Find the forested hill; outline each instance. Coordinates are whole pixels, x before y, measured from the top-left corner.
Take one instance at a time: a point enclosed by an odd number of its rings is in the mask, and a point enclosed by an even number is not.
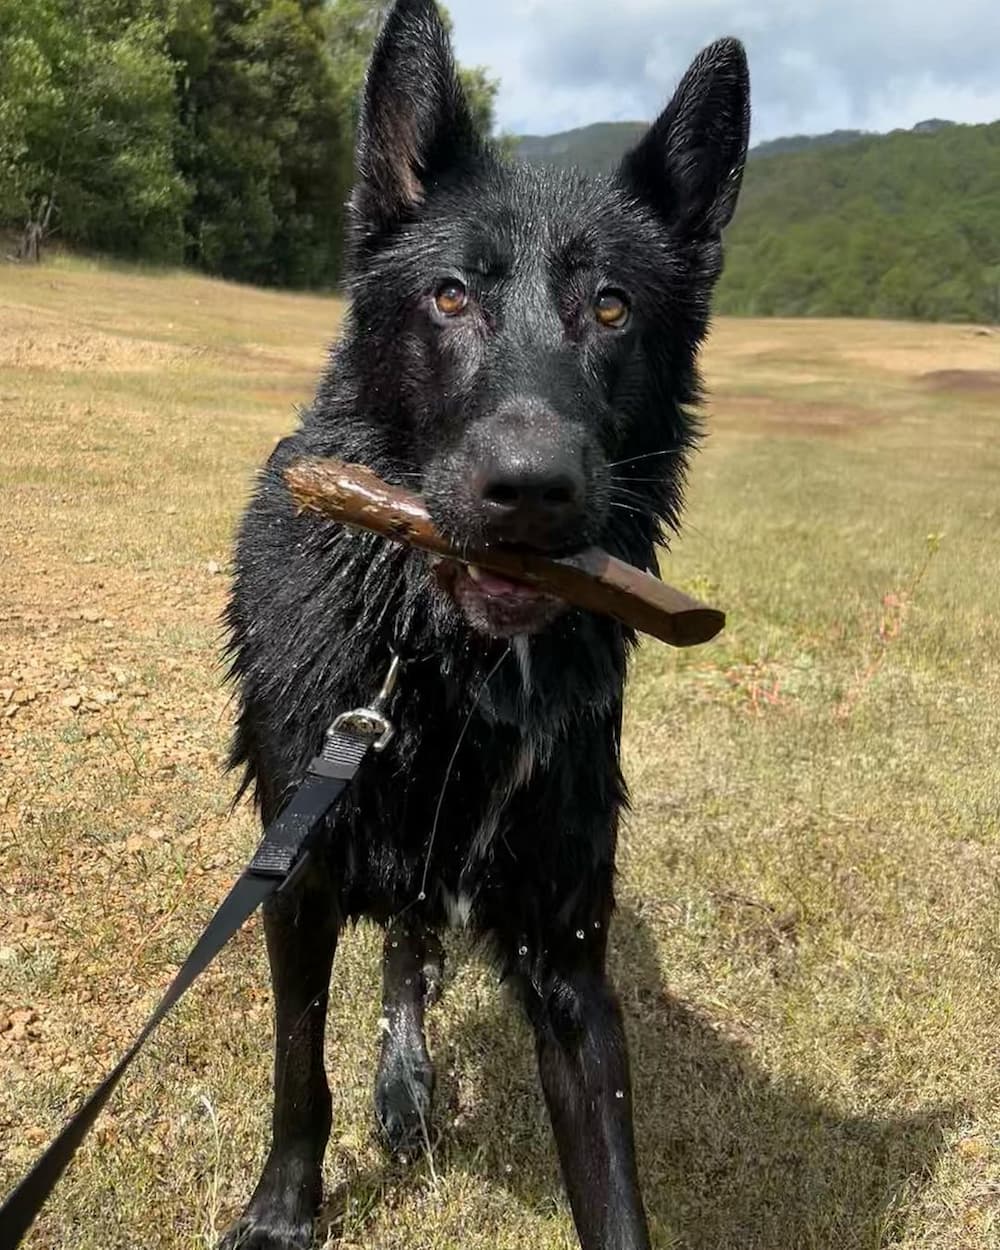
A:
[[[762,315],[841,315],[1000,322],[1000,121],[989,125],[948,127],[863,137],[846,146],[814,148],[752,161],[748,167],[740,207],[727,239],[727,262],[718,300],[719,311]]]
[[[614,167],[626,150],[640,138],[647,128],[646,122],[617,122],[595,124],[560,133],[543,136],[518,136],[514,142],[514,151],[517,158],[531,163],[578,168],[590,173],[607,171]]]
[[[839,315],[1000,322],[1000,123],[961,127],[936,120],[883,136],[842,130],[826,136],[796,137],[761,145],[751,153],[737,216],[727,235],[727,263],[716,305],[721,312],[763,315]],[[521,147],[524,158],[610,169],[639,132],[636,124],[622,124],[553,136],[561,148],[549,154]],[[572,160],[575,138],[599,131],[605,162]]]
[[[590,173],[610,171],[647,130],[649,124],[638,120],[593,124],[555,134],[518,136],[512,140],[515,157],[529,163],[578,168]],[[763,142],[751,149],[750,159],[821,147],[841,146],[868,137],[866,132],[855,130],[838,130],[820,135],[793,135]],[[953,125],[948,122],[931,121],[918,124],[913,130]]]

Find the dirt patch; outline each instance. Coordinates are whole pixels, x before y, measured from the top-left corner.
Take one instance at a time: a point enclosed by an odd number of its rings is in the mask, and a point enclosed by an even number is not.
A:
[[[205,353],[204,349],[179,346],[159,341],[106,334],[92,329],[77,330],[66,327],[39,327],[26,330],[24,326],[0,321],[0,368],[61,370],[98,369],[105,373],[136,372],[153,372],[167,365],[191,360]]]
[[[919,381],[926,387],[935,391],[951,391],[966,394],[991,395],[1000,394],[1000,370],[964,369],[946,369],[927,372],[919,375]]]
[[[776,400],[763,396],[729,396],[719,395],[714,398],[709,417],[710,424],[783,435],[802,436],[841,437],[881,424],[886,420],[886,413],[855,405],[827,404],[811,401]]]

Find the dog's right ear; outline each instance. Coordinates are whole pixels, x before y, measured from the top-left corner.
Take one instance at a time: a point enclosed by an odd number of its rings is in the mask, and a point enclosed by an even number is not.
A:
[[[351,203],[356,228],[363,237],[377,236],[403,219],[420,204],[432,180],[470,160],[480,148],[453,58],[449,38],[434,0],[396,0],[376,42],[367,75],[359,127],[356,161],[356,182]]]

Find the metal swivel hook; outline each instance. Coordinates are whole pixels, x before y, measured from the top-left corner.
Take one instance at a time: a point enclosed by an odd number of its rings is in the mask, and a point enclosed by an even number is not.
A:
[[[342,713],[336,718],[327,731],[328,738],[339,732],[345,732],[370,741],[373,749],[377,753],[383,751],[395,735],[395,728],[384,712],[397,685],[402,665],[402,659],[398,653],[393,652],[389,669],[378,693],[370,705]]]

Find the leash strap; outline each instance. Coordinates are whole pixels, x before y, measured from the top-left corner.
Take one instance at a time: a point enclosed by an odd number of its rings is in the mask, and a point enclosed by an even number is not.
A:
[[[386,744],[385,718],[374,708],[344,714],[329,729],[322,753],[312,761],[306,776],[280,814],[269,825],[251,862],[226,897],[133,1045],[65,1126],[0,1208],[0,1250],[16,1250],[106,1103],[150,1035],[243,924],[269,896],[294,881],[308,857],[307,844],[357,772],[369,751]]]

